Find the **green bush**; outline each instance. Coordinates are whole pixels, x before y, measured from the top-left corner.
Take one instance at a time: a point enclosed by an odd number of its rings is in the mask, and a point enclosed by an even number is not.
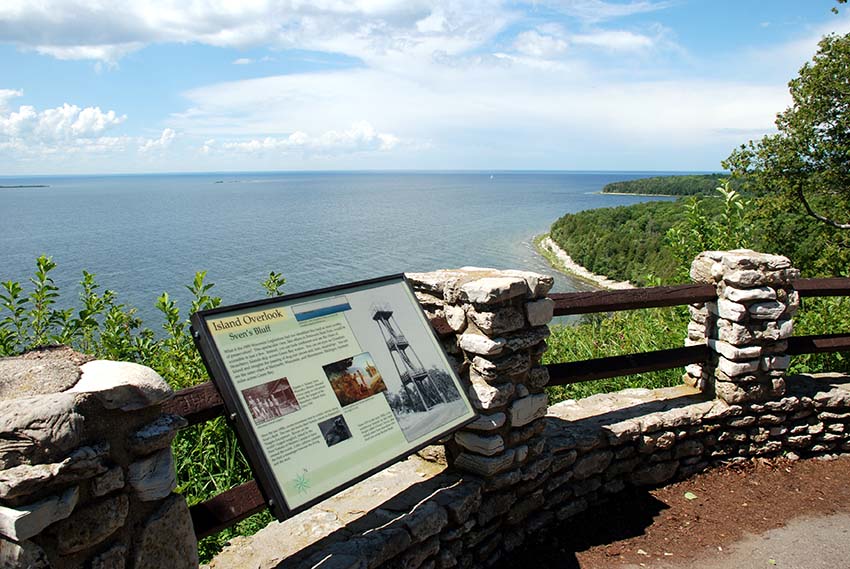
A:
[[[28,293],[20,283],[13,281],[0,282],[0,356],[11,356],[46,344],[66,344],[80,351],[100,358],[135,362],[153,368],[176,390],[208,381],[208,375],[189,333],[188,314],[184,316],[174,300],[166,292],[156,299],[156,307],[163,318],[160,335],[144,326],[135,309],[119,303],[117,294],[109,289],[101,292],[93,274],[84,271],[80,284],[79,309],[59,309],[60,292],[51,275],[57,264],[43,255],[37,259],[35,273],[30,280],[31,289]],[[223,417],[179,431],[172,445],[178,480],[177,491],[183,494],[191,506],[253,478],[250,468],[241,451],[234,433]],[[232,536],[251,534],[272,520],[269,512],[263,512],[200,542],[199,546],[202,560],[209,560]],[[213,284],[205,282],[205,272],[198,272],[187,288],[192,296],[189,314],[220,305],[221,299],[210,294]],[[272,272],[262,286],[268,295],[280,295],[285,281],[281,274]]]

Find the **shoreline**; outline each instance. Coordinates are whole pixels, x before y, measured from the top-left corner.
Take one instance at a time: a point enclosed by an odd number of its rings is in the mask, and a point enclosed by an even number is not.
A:
[[[607,192],[599,190],[598,194],[602,195],[623,196],[651,197],[665,197],[674,198],[685,197],[689,197],[693,195],[702,195],[700,194],[685,194],[681,195],[661,194],[643,193],[621,192]]]
[[[597,275],[577,263],[562,249],[555,243],[547,233],[534,239],[534,243],[553,268],[573,277],[589,283],[602,289],[609,290],[623,290],[637,288],[628,281],[616,281],[603,275]],[[553,262],[553,255],[557,263]]]

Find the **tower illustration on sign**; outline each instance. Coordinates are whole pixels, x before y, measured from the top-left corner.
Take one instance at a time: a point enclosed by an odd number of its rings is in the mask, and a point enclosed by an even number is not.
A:
[[[430,376],[406,338],[401,331],[390,307],[372,305],[372,318],[378,325],[394,364],[402,382],[404,396],[408,399],[412,408],[421,407],[424,412],[438,404],[448,401],[437,385],[431,380]]]

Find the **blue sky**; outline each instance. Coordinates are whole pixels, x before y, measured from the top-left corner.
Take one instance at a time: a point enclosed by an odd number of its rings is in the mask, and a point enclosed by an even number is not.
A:
[[[850,33],[848,9],[832,14],[833,0],[541,0],[532,2],[383,0],[238,0],[136,0],[129,2],[98,0],[3,0],[0,4],[0,175],[258,170],[395,169],[716,170],[733,147],[771,131],[776,113],[788,106],[787,83],[813,54],[824,33]]]

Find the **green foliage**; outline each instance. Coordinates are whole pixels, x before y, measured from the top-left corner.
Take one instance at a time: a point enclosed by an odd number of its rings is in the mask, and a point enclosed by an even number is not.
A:
[[[281,273],[278,273],[271,271],[268,278],[261,283],[268,297],[273,297],[280,296],[283,294],[282,290],[286,280]]]
[[[564,216],[553,224],[550,233],[551,238],[578,263],[592,272],[620,280],[628,280],[639,285],[646,285],[646,276],[652,274],[666,281],[671,279],[676,274],[676,263],[671,251],[665,244],[665,235],[672,226],[684,219],[685,213],[678,202],[648,202],[631,206],[590,210]]]
[[[544,363],[568,362],[624,354],[645,352],[682,346],[687,328],[688,316],[685,307],[675,307],[613,313],[609,316],[597,315],[586,317],[579,324],[572,326],[553,326],[551,336],[547,341],[548,349],[544,357]],[[657,388],[681,384],[682,371],[675,369],[548,388],[550,403],[633,387]]]
[[[707,199],[692,197],[684,204],[685,217],[670,228],[665,237],[666,243],[669,247],[679,269],[677,281],[687,282],[691,262],[701,251],[712,250],[729,250],[743,247],[750,243],[751,225],[746,218],[746,213],[750,208],[752,202],[743,198],[739,193],[732,188],[727,179],[716,189],[722,201],[719,209],[716,202],[709,204]]]
[[[723,174],[706,174],[704,175],[680,175],[651,177],[610,183],[603,187],[602,193],[619,193],[645,195],[686,196],[699,195],[713,195],[718,179]]]
[[[44,344],[63,343],[100,358],[135,362],[152,367],[176,390],[209,380],[205,368],[191,337],[188,318],[182,314],[175,300],[166,291],[156,299],[156,307],[163,317],[162,333],[158,335],[137,317],[135,308],[128,308],[118,302],[116,293],[106,289],[102,294],[93,274],[84,271],[80,282],[79,311],[56,309],[61,294],[52,277],[56,265],[49,257],[37,258],[34,277],[30,279],[31,291],[27,294],[20,283],[13,281],[0,282],[0,357],[14,355]],[[252,479],[251,470],[240,450],[235,435],[222,417],[179,432],[173,443],[179,490],[191,505]],[[231,537],[252,533],[270,521],[270,513],[264,512],[244,520],[235,526],[201,541],[199,545],[203,560],[209,560]],[[205,282],[206,272],[197,272],[192,283],[186,287],[192,297],[189,314],[221,305],[221,299],[210,294],[214,284]],[[281,274],[272,272],[262,286],[270,293],[280,296],[285,280]]]
[[[850,228],[850,125],[850,35],[827,35],[821,40],[816,55],[801,68],[798,76],[789,83],[792,105],[776,117],[777,132],[742,146],[734,151],[722,165],[744,180],[746,188],[760,195],[778,197],[818,220],[845,229]]]

